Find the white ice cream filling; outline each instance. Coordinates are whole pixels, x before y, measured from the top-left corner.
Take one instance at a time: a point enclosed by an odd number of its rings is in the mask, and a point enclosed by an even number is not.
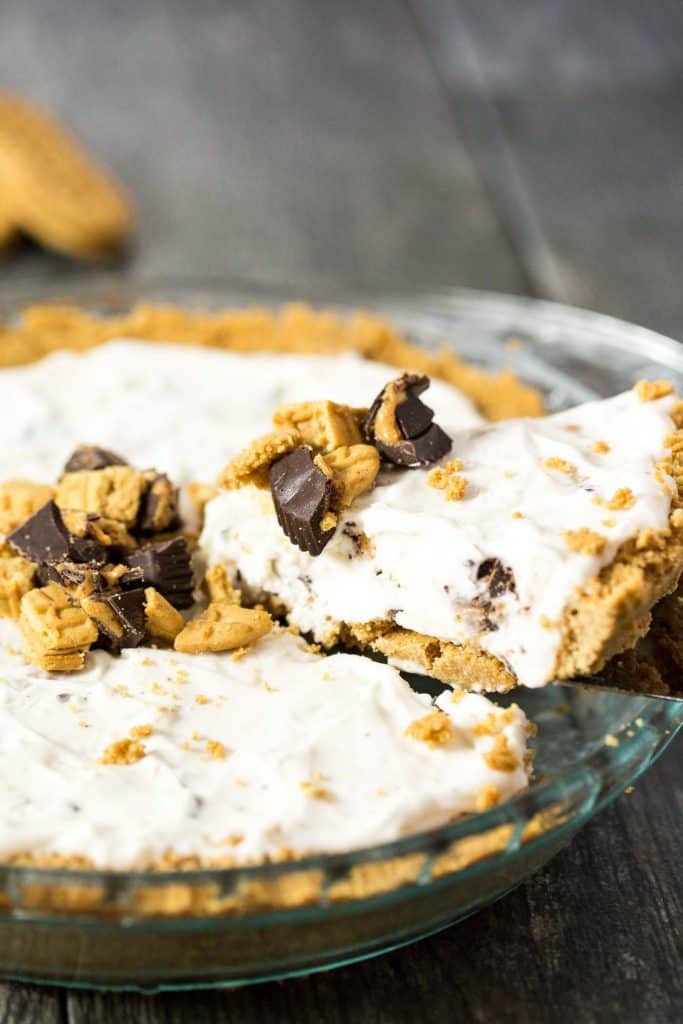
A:
[[[540,419],[523,419],[463,428],[457,407],[442,409],[439,422],[453,438],[452,451],[441,462],[459,458],[467,485],[463,500],[448,501],[443,491],[430,485],[429,469],[389,471],[344,514],[333,538],[317,558],[301,551],[288,540],[276,521],[269,493],[250,487],[220,494],[207,508],[202,542],[210,562],[224,562],[236,568],[250,587],[277,595],[290,610],[290,620],[323,641],[339,624],[391,619],[401,627],[461,644],[472,642],[507,665],[522,683],[536,687],[551,680],[561,636],[557,624],[577,591],[613,559],[622,544],[645,529],[662,530],[668,527],[673,480],[657,472],[657,463],[667,458],[666,438],[673,428],[671,417],[675,394],[645,403],[632,391]],[[603,549],[595,554],[570,549],[566,533],[588,529],[605,540]],[[510,584],[491,593],[486,577],[492,558],[509,576]],[[614,502],[614,495],[628,487],[633,501]],[[360,533],[369,543],[353,543]]]
[[[126,650],[116,659],[101,651],[88,653],[84,672],[52,675],[25,664],[17,624],[0,619],[0,858],[22,853],[87,856],[97,867],[126,869],[145,866],[167,854],[244,862],[280,855],[283,849],[314,853],[348,850],[438,825],[480,806],[481,793],[503,800],[525,787],[526,720],[520,710],[504,714],[484,698],[472,695],[455,704],[448,693],[438,701],[454,726],[453,742],[433,748],[404,734],[411,722],[431,711],[429,699],[413,692],[394,669],[354,655],[316,656],[287,632],[273,632],[237,662],[229,654],[193,656],[151,649]],[[82,354],[59,352],[38,363],[0,372],[0,410],[4,442],[0,455],[0,480],[20,477],[46,482],[55,480],[72,449],[81,442],[113,448],[140,468],[155,466],[178,482],[214,478],[224,461],[269,426],[272,409],[281,402],[329,397],[346,402],[368,401],[396,371],[355,357],[241,355],[181,346],[119,340]],[[463,424],[481,421],[467,399],[445,384],[435,383],[429,395],[438,417]],[[105,751],[140,726],[152,726],[140,739],[145,755],[131,764],[100,763]],[[518,767],[501,772],[486,761],[496,737],[477,729],[493,714]]]

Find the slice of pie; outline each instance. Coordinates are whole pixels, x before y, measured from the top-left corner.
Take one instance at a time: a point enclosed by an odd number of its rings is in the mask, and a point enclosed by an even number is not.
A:
[[[325,647],[343,643],[382,653],[398,666],[426,672],[450,684],[481,690],[506,690],[518,683],[534,686],[599,670],[612,655],[630,648],[648,629],[652,605],[675,588],[683,563],[681,403],[667,382],[640,382],[632,391],[543,418],[523,418],[463,428],[457,407],[440,406],[437,419],[421,397],[430,382],[419,375],[405,375],[388,383],[377,397],[358,393],[353,407],[322,401],[282,407],[274,412],[274,430],[234,457],[218,479],[223,492],[208,504],[201,543],[211,563],[223,563],[256,600],[264,600]]]

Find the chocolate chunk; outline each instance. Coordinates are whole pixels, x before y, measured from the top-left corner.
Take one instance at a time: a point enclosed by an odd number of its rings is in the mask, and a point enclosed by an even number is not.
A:
[[[60,510],[53,501],[49,501],[8,536],[7,540],[15,550],[33,562],[47,563],[73,561],[81,563],[86,562],[101,566],[106,560],[106,548],[95,539],[75,537],[70,533],[64,523]]]
[[[126,461],[117,454],[97,446],[87,445],[80,445],[74,451],[64,466],[63,473],[69,473],[79,471],[93,471],[116,465],[121,466],[129,465]]]
[[[366,439],[375,445],[385,461],[406,468],[415,468],[428,465],[440,459],[450,451],[452,444],[451,439],[433,420],[433,411],[418,398],[429,386],[429,377],[405,374],[396,380],[389,383],[375,399],[363,422],[363,431]]]
[[[165,474],[152,474],[151,484],[141,500],[138,524],[141,531],[150,533],[171,529],[177,525],[178,519],[178,491]]]
[[[516,588],[514,576],[512,569],[504,564],[497,558],[488,558],[481,562],[477,570],[476,576],[477,580],[486,580],[490,597],[495,598],[507,592],[516,593]]]
[[[137,647],[144,640],[146,629],[144,588],[138,588],[99,596],[88,608],[88,613],[97,624],[100,634],[98,645],[113,653],[118,653],[124,648]],[[105,612],[99,618],[97,612],[98,606]]]
[[[277,460],[271,466],[269,472],[270,487],[278,521],[287,537],[302,550],[314,555],[319,555],[334,533],[334,527],[323,529],[322,522],[329,510],[333,492],[332,482],[314,462],[312,447],[300,446]]]
[[[403,436],[407,439],[413,439],[427,431],[433,421],[434,411],[424,403],[410,390],[405,400],[396,406],[395,415],[396,421]]]
[[[130,569],[120,575],[111,565],[105,568],[86,563],[63,562],[51,564],[45,563],[40,564],[37,571],[37,576],[40,586],[55,582],[67,588],[84,586],[87,593],[100,593],[110,590],[112,586],[123,589],[142,586],[144,574],[140,568]]]
[[[193,578],[187,541],[183,536],[149,544],[124,556],[124,563],[132,569],[141,569],[143,574],[143,586],[156,588],[171,604],[180,609],[190,607],[193,602]]]
[[[416,438],[404,441],[395,446],[376,441],[375,445],[385,461],[407,468],[416,468],[428,465],[439,460],[450,451],[452,444],[451,438],[436,424],[432,424],[425,433]]]

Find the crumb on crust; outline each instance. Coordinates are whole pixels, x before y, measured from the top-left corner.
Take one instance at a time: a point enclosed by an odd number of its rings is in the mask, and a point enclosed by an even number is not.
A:
[[[588,528],[583,527],[576,530],[566,530],[563,535],[566,546],[573,552],[594,556],[600,555],[603,551],[607,543],[607,538],[600,534]]]
[[[498,420],[516,416],[536,416],[544,414],[543,399],[537,390],[523,384],[509,371],[487,373],[465,363],[449,349],[428,350],[409,343],[387,321],[371,313],[361,311],[342,317],[299,304],[286,306],[276,313],[256,308],[197,313],[178,307],[140,303],[125,315],[105,317],[93,315],[76,306],[40,305],[25,309],[15,323],[0,326],[0,367],[30,363],[57,349],[66,348],[82,351],[112,339],[123,337],[199,345],[243,353],[258,352],[336,354],[352,351],[361,357],[447,381],[467,395],[486,419]]]
[[[655,381],[642,380],[637,382],[634,388],[636,394],[641,401],[646,402],[654,401],[672,394],[674,390],[673,386],[669,381],[660,379]]]

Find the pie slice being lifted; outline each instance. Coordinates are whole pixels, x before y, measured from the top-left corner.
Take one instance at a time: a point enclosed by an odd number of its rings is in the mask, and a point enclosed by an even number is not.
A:
[[[641,382],[631,391],[542,418],[513,420],[458,429],[457,418],[437,424],[421,397],[430,382],[424,377],[404,375],[388,384],[367,409],[315,401],[276,410],[273,433],[258,439],[229,463],[219,478],[220,494],[207,505],[202,543],[210,564],[224,563],[254,600],[264,601],[327,648],[340,642],[383,654],[400,667],[424,671],[445,682],[473,689],[505,691],[518,683],[530,686],[598,671],[613,654],[630,649],[647,630],[652,606],[675,587],[683,565],[683,520],[681,404],[668,382]],[[359,394],[359,405],[373,398]]]

